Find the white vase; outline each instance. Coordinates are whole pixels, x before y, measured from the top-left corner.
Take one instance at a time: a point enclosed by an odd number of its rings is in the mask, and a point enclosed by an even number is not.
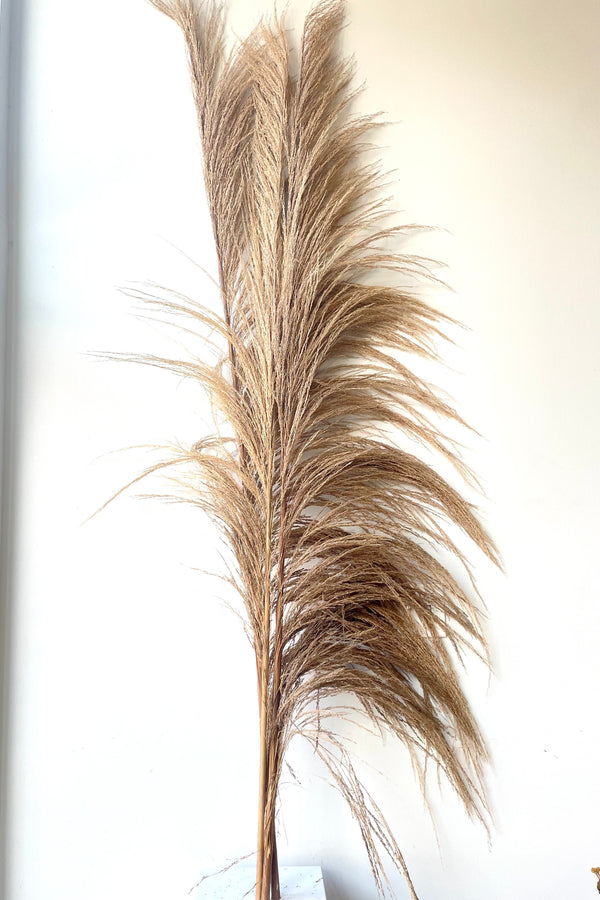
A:
[[[246,865],[238,865],[225,872],[216,874],[206,873],[207,877],[198,886],[194,900],[254,900],[254,887],[256,880],[256,868]],[[317,866],[288,867],[284,866],[279,869],[280,878],[281,900],[326,900],[323,878],[321,868]]]

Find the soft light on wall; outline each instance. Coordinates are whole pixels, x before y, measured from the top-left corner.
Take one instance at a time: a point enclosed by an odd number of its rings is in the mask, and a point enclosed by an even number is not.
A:
[[[10,764],[10,900],[185,896],[202,864],[250,852],[255,827],[256,742],[240,749],[238,736],[254,734],[256,689],[247,675],[253,660],[241,631],[220,603],[215,583],[194,569],[218,567],[218,552],[194,516],[128,500],[82,529],[79,524],[128,474],[138,472],[145,459],[135,451],[124,458],[88,462],[114,448],[179,434],[185,439],[203,427],[197,398],[146,372],[125,371],[84,355],[89,349],[150,350],[154,332],[127,317],[128,304],[114,287],[136,279],[211,291],[197,269],[171,248],[167,240],[210,270],[214,268],[192,107],[177,33],[165,35],[164,21],[139,0],[112,0],[92,9],[68,0],[25,3],[20,230],[23,343],[20,401],[23,420]],[[503,582],[487,574],[482,584],[493,618],[497,681],[471,670],[467,687],[496,760],[491,786],[498,830],[490,850],[446,796],[438,819],[442,856],[432,851],[432,831],[409,772],[394,767],[390,777],[367,768],[425,897],[595,896],[598,722],[593,713],[599,676],[596,556],[599,61],[597,4],[577,1],[566,11],[561,3],[349,3],[346,39],[369,86],[363,104],[384,109],[394,123],[386,162],[399,168],[398,203],[407,219],[448,229],[421,240],[417,249],[447,261],[455,296],[436,294],[435,302],[474,330],[460,337],[467,351],[453,358],[447,387],[468,419],[490,442],[476,441],[471,451],[493,504],[490,514],[509,574]],[[322,783],[307,753],[290,762],[310,790],[285,786],[283,860],[307,863],[326,859],[328,897],[373,897],[367,863],[342,805]],[[259,2],[230,4],[233,28],[243,33],[264,8]],[[383,748],[373,767],[389,774],[392,748]],[[292,25],[310,4],[295,3]],[[204,688],[217,672],[219,693]]]

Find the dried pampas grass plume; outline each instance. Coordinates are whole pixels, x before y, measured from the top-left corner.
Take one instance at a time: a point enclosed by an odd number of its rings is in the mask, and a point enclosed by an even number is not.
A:
[[[281,22],[262,23],[230,53],[225,50],[223,13],[215,3],[192,0],[150,0],[181,27],[187,48],[203,154],[205,186],[213,224],[223,318],[174,293],[157,301],[169,314],[185,317],[190,328],[210,330],[223,341],[224,356],[214,367],[199,359],[138,358],[200,382],[231,429],[231,437],[209,436],[152,467],[183,466],[195,503],[212,515],[231,547],[236,565],[235,582],[242,599],[256,659],[261,724],[256,900],[279,898],[275,817],[278,784],[286,749],[294,735],[303,735],[322,760],[358,823],[379,893],[387,888],[382,852],[405,874],[411,896],[416,897],[402,854],[377,806],[358,780],[346,748],[333,729],[329,698],[351,693],[374,723],[400,738],[417,760],[434,759],[471,815],[484,818],[482,768],[487,758],[482,736],[458,680],[454,659],[466,649],[487,657],[475,601],[439,559],[450,552],[469,571],[467,559],[452,535],[459,529],[493,562],[499,562],[495,547],[467,501],[431,467],[384,436],[396,428],[450,461],[464,478],[470,476],[452,444],[433,422],[461,421],[453,408],[401,361],[407,352],[431,358],[445,319],[408,290],[377,283],[382,272],[414,273],[419,261],[387,251],[386,244],[405,229],[385,226],[386,205],[379,200],[380,170],[363,159],[375,118],[351,116],[352,64],[338,54],[337,41],[345,6],[337,0],[319,3],[306,19],[297,75],[291,76],[288,38]]]

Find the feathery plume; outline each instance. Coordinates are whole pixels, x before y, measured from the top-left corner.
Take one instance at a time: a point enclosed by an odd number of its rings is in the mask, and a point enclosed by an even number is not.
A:
[[[223,318],[176,294],[155,301],[171,314],[188,317],[191,329],[210,328],[224,342],[224,357],[212,366],[202,361],[146,357],[141,360],[196,380],[208,391],[217,410],[230,423],[232,437],[208,436],[155,467],[187,466],[194,501],[216,520],[231,548],[256,660],[261,727],[256,900],[279,898],[275,817],[278,783],[287,746],[296,734],[306,737],[338,786],[360,828],[379,892],[387,889],[382,850],[406,876],[411,897],[416,898],[404,858],[379,809],[360,782],[331,720],[338,712],[327,700],[351,693],[372,721],[397,736],[417,759],[434,759],[470,813],[483,818],[485,806],[481,777],[487,754],[482,736],[459,683],[454,659],[467,649],[487,657],[476,601],[440,561],[439,550],[453,554],[469,572],[468,560],[452,536],[457,527],[492,561],[499,562],[495,547],[469,503],[429,465],[385,436],[394,428],[443,456],[467,479],[470,475],[453,445],[434,423],[444,419],[462,422],[452,406],[401,362],[407,352],[435,358],[435,343],[447,321],[409,290],[375,282],[382,272],[413,274],[419,262],[385,248],[404,229],[385,226],[386,204],[378,198],[380,170],[363,159],[376,118],[351,115],[353,65],[339,54],[337,40],[344,16],[344,2],[324,0],[306,18],[297,74],[291,75],[288,38],[281,22],[262,23],[230,53],[225,49],[223,12],[216,3],[193,0],[150,0],[182,29],[187,49],[202,149],[206,193],[213,224]]]

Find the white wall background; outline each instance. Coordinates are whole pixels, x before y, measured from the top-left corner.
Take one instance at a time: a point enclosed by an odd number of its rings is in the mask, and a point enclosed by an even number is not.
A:
[[[80,522],[144,463],[142,451],[97,459],[118,447],[203,434],[206,410],[195,393],[160,373],[104,363],[85,355],[88,350],[150,350],[162,339],[158,330],[139,322],[115,286],[148,279],[185,290],[211,292],[210,285],[176,247],[210,269],[215,267],[202,191],[195,124],[179,33],[142,0],[25,0],[19,241],[22,318],[21,414],[18,551],[12,673],[8,900],[184,900],[204,864],[223,862],[254,850],[257,755],[255,691],[251,651],[217,581],[196,570],[219,567],[219,550],[206,523],[185,509],[124,499],[82,528]],[[383,137],[386,162],[398,168],[397,201],[407,219],[447,229],[419,240],[414,249],[447,260],[454,293],[431,298],[471,328],[447,359],[458,372],[438,372],[460,409],[487,439],[473,442],[468,456],[486,486],[485,515],[506,559],[506,579],[479,565],[481,585],[488,601],[497,677],[491,681],[474,665],[464,678],[494,755],[490,784],[496,827],[491,841],[466,821],[448,791],[430,790],[438,815],[439,848],[404,755],[393,746],[358,748],[372,766],[363,770],[394,826],[422,899],[560,900],[598,896],[590,867],[600,864],[600,786],[598,509],[600,504],[599,341],[599,112],[600,8],[595,0],[420,0],[349,0],[345,41],[367,83],[364,109],[384,109],[395,123]],[[310,755],[298,746],[292,763],[304,786],[285,784],[280,851],[284,862],[323,863],[329,900],[369,900],[375,896],[358,836],[342,804],[324,782]],[[231,0],[231,22],[240,34],[272,3]],[[297,23],[309,3],[293,0],[288,22]]]

